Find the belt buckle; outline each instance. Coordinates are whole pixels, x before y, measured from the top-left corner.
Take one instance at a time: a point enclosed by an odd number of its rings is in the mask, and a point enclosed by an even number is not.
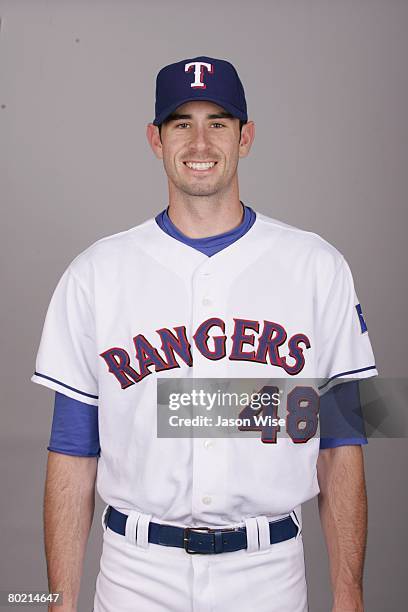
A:
[[[192,531],[205,532],[209,533],[213,531],[215,531],[214,530],[208,527],[185,527],[184,530],[183,543],[184,541],[184,550],[189,554],[211,554],[209,553],[204,553],[197,551],[193,551],[188,548],[189,542],[189,533]]]
[[[198,551],[193,551],[188,548],[189,541],[189,537],[188,535],[190,531],[196,531],[201,532],[214,533],[218,531],[225,532],[230,532],[239,530],[235,527],[231,528],[220,528],[198,527],[185,527],[184,530],[184,535],[183,539],[184,543],[184,550],[189,554],[213,554],[211,553],[205,553]]]

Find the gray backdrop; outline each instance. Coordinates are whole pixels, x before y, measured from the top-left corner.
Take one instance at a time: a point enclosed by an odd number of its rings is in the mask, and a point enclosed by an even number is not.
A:
[[[246,89],[250,117],[256,121],[257,133],[251,156],[240,162],[241,199],[259,211],[302,228],[313,230],[335,245],[349,261],[367,322],[380,373],[384,376],[406,376],[405,342],[407,302],[406,196],[407,192],[407,110],[408,4],[401,0],[322,0],[272,1],[210,0],[194,4],[185,0],[126,1],[0,0],[0,82],[1,312],[1,427],[0,436],[1,544],[1,590],[46,588],[45,563],[42,546],[42,496],[54,394],[30,382],[45,312],[53,289],[68,263],[94,240],[138,224],[167,206],[166,180],[161,164],[152,154],[145,137],[145,124],[153,118],[155,74],[164,64],[201,54],[229,59],[237,66]],[[368,612],[404,610],[408,592],[405,578],[407,541],[406,440],[376,440],[365,449],[369,502],[369,537],[365,583]],[[304,505],[304,536],[311,612],[328,612],[330,603],[327,560],[315,500]],[[101,547],[100,503],[98,499],[81,589],[79,612],[90,612]]]

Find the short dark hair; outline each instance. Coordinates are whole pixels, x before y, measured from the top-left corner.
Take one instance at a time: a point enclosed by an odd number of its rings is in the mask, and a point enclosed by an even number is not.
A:
[[[165,120],[158,126],[160,139],[161,139],[161,131],[162,125],[170,121],[168,120],[170,119]],[[243,125],[247,123],[247,121],[245,120],[241,120],[239,121],[240,131],[240,135],[241,137],[242,127]]]

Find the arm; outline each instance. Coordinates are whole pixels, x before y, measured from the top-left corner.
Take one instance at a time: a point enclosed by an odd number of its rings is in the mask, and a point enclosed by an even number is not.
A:
[[[320,450],[317,467],[320,492],[318,499],[320,516],[328,551],[333,595],[333,612],[363,612],[362,582],[367,532],[367,502],[364,473],[363,453],[360,445],[349,445]]]
[[[97,457],[89,457],[73,456],[54,452],[49,452],[48,458],[44,500],[44,530],[49,592],[63,591],[63,606],[50,606],[48,610],[58,610],[58,612],[76,612],[84,556],[94,513],[95,493],[95,483],[97,467]]]

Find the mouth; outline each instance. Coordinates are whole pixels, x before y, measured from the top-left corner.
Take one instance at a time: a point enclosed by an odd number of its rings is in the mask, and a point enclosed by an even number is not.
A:
[[[195,172],[206,173],[211,172],[212,169],[216,166],[217,162],[215,161],[200,162],[196,161],[184,161],[183,164],[190,170]]]

